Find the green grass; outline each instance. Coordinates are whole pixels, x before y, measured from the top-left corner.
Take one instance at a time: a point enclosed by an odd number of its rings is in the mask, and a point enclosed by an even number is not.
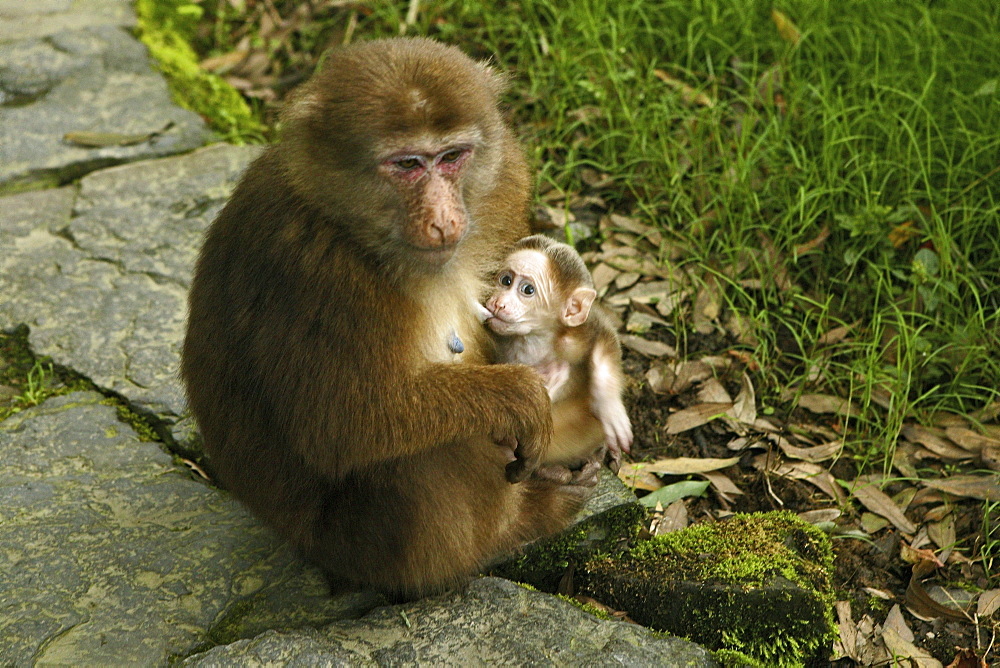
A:
[[[417,23],[406,31],[455,43],[477,58],[491,58],[514,76],[507,100],[535,164],[540,190],[571,195],[582,190],[584,167],[612,175],[613,186],[600,192],[616,211],[654,222],[685,250],[678,263],[715,276],[725,288],[726,307],[749,323],[756,342],[742,345],[761,367],[755,383],[762,404],[788,410],[779,393],[789,387],[853,398],[864,410],[844,438],[856,459],[888,466],[903,418],[929,419],[936,410],[968,413],[996,399],[1000,365],[1000,140],[1000,7],[993,0],[817,1],[789,0],[778,5],[748,0],[530,0],[490,3],[476,0],[421,2]],[[399,35],[409,2],[368,4],[353,39]],[[660,78],[665,73],[714,99],[713,107],[692,105]],[[787,14],[802,34],[797,46],[783,39],[772,20],[772,8]],[[819,343],[825,331],[855,323],[849,338],[829,346]],[[674,324],[683,351],[691,313],[679,312]],[[822,245],[797,255],[796,249],[825,230],[830,234]],[[225,25],[215,24],[215,37],[226,35]],[[780,286],[785,274],[793,287]]]
[[[764,404],[773,405],[780,390],[790,385],[852,397],[866,410],[846,439],[855,455],[888,464],[903,417],[928,418],[935,411],[971,412],[996,398],[1000,370],[1000,174],[1000,95],[995,90],[1000,72],[1000,7],[990,0],[826,3],[791,1],[777,5],[798,27],[803,37],[796,47],[781,38],[771,17],[772,3],[731,0],[590,0],[491,4],[456,0],[427,7],[410,33],[426,34],[457,44],[514,72],[513,117],[524,124],[542,188],[578,192],[583,166],[613,175],[616,183],[609,199],[622,212],[632,211],[672,232],[688,251],[681,261],[717,274],[726,286],[727,304],[751,323],[759,343],[750,350],[762,368],[758,391]],[[691,106],[654,74],[659,69],[717,100],[714,107]],[[391,35],[405,15],[406,3],[376,8],[365,29]],[[781,72],[780,100],[758,94],[758,85],[768,68]],[[819,336],[835,326],[858,322],[849,339],[831,346],[818,345]],[[796,247],[815,238],[825,226],[831,234],[821,247],[796,257]],[[904,223],[914,232],[907,242],[893,245],[889,233]],[[783,290],[775,283],[780,271],[787,272],[795,287]],[[763,237],[773,244],[777,262],[760,252]],[[740,280],[762,278],[761,289],[740,288]],[[891,398],[888,410],[871,402],[882,391]]]

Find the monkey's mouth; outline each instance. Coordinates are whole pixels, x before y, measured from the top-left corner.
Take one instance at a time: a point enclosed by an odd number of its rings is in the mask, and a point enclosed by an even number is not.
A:
[[[417,246],[411,246],[422,260],[429,264],[438,265],[442,265],[448,262],[455,253],[458,244],[451,244],[451,245],[429,248]]]
[[[484,321],[487,327],[496,333],[501,335],[509,333],[512,328],[516,323],[508,321],[496,315],[492,315]]]

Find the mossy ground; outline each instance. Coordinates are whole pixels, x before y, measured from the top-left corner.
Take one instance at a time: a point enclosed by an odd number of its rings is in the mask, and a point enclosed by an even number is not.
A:
[[[47,356],[36,356],[31,350],[28,339],[29,329],[25,324],[8,331],[0,331],[0,388],[4,389],[0,397],[0,422],[27,408],[38,405],[50,398],[80,391],[94,391],[109,395],[84,376],[66,367],[56,364]],[[122,398],[108,395],[101,403],[116,407],[119,421],[130,426],[142,441],[163,441],[151,421],[136,413]]]
[[[237,91],[219,77],[204,70],[199,66],[199,58],[190,45],[194,30],[202,12],[200,5],[190,0],[136,0],[136,10],[139,20],[139,37],[149,49],[158,67],[167,79],[173,99],[180,105],[202,116],[213,130],[217,132],[227,141],[235,143],[260,142],[264,140],[267,130],[246,101]]]
[[[488,570],[490,574],[523,583],[545,592],[555,592],[562,576],[572,567],[581,563],[595,554],[619,554],[635,540],[646,514],[644,509],[637,503],[615,507],[600,515],[584,521],[551,538],[538,541],[526,547],[521,554]]]
[[[798,666],[825,659],[834,633],[831,544],[825,534],[788,512],[736,515],[724,522],[698,525],[640,543],[625,556],[595,558],[582,566],[580,582],[584,592],[611,606],[626,610],[633,619],[648,626],[687,637],[713,649],[741,653],[767,666]]]

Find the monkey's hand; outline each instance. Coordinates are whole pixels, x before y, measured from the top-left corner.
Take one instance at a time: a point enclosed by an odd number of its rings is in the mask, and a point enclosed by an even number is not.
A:
[[[601,423],[609,456],[609,464],[616,473],[619,466],[622,452],[630,452],[633,436],[631,423],[623,404],[617,397],[614,401],[603,402],[599,405],[594,406],[596,415]]]
[[[507,395],[514,398],[513,402],[507,402],[506,420],[507,424],[501,425],[501,432],[494,435],[494,440],[508,447],[512,446],[515,459],[506,466],[506,476],[509,482],[514,483],[522,481],[537,469],[551,442],[553,429],[551,407],[547,391],[540,376],[528,367],[511,364],[510,369],[516,369],[519,374],[523,372],[523,376]]]

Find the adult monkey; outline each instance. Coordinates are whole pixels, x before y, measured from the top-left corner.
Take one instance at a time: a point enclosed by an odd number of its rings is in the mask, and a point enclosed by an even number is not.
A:
[[[565,526],[587,494],[581,485],[560,485],[530,476],[552,439],[549,400],[541,377],[527,366],[486,364],[485,339],[475,311],[485,273],[513,241],[525,235],[530,182],[522,153],[496,107],[503,78],[455,49],[426,39],[396,39],[358,44],[330,54],[321,73],[302,86],[283,114],[283,138],[251,165],[207,235],[191,287],[189,324],[182,357],[182,375],[214,469],[234,495],[338,583],[379,589],[395,596],[413,597],[454,585],[506,551]]]

